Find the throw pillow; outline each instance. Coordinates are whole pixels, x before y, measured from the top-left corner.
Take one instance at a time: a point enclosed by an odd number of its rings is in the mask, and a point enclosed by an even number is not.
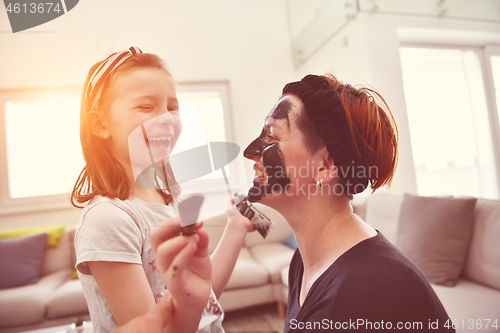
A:
[[[9,239],[0,239],[0,263],[0,289],[9,288],[36,283],[38,280],[43,260],[47,238],[47,234],[37,234],[37,235],[19,238]]]
[[[404,254],[418,266],[430,282],[441,285],[454,286],[458,280],[462,269],[470,241],[475,214],[476,198],[454,198],[432,197],[422,197],[405,194],[399,217],[396,245]]]
[[[57,246],[60,242],[64,233],[65,227],[60,225],[55,225],[53,226],[33,227],[29,227],[14,229],[9,229],[0,231],[0,238],[14,238],[38,234],[47,233],[47,246],[50,247]]]
[[[293,235],[288,238],[282,241],[282,243],[292,248],[293,249],[297,249],[297,247],[298,247],[295,239]]]

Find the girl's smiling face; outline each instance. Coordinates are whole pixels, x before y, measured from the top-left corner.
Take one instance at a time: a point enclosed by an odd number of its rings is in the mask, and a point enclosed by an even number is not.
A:
[[[104,125],[109,135],[109,147],[113,155],[122,165],[127,166],[131,165],[133,170],[136,175],[152,164],[142,129],[142,126],[147,134],[154,162],[157,162],[168,157],[176,143],[182,129],[179,112],[179,105],[176,95],[175,83],[167,71],[154,68],[138,68],[132,70],[121,72],[112,83],[108,92],[109,99],[108,112],[104,119]]]

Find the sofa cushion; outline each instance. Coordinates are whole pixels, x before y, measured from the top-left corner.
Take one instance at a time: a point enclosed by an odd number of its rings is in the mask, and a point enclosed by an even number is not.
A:
[[[281,281],[287,288],[289,285],[289,266],[283,268],[280,273],[281,277]]]
[[[38,281],[42,265],[45,248],[46,246],[47,234],[38,234],[31,236],[8,239],[0,239],[0,289],[16,287],[35,283]]]
[[[267,271],[265,267],[259,264],[251,255],[247,248],[242,248],[240,252],[235,266],[232,274],[226,286],[225,290],[240,288],[245,287],[245,288],[269,283],[269,276]]]
[[[280,242],[288,238],[293,235],[291,228],[284,219],[278,212],[271,208],[260,204],[253,204],[258,210],[269,218],[275,223],[274,225],[265,239],[257,232],[253,232],[248,234],[245,238],[245,246],[250,247],[257,245],[265,244],[269,244],[273,243]]]
[[[366,205],[367,199],[369,199],[372,195],[372,193],[367,193],[363,192],[363,193],[357,195],[353,197],[351,201],[351,205],[353,209],[353,213],[355,214],[363,220],[365,221],[366,219]]]
[[[270,284],[261,285],[252,287],[229,290],[225,290],[219,298],[219,302],[221,306],[226,312],[245,308],[261,304],[269,303],[275,301],[273,289],[274,286]],[[242,332],[249,332],[247,331],[239,331]],[[251,331],[254,332],[259,332],[257,331]]]
[[[476,206],[476,217],[472,232],[472,236],[468,253],[466,259],[463,272],[463,276],[469,279],[500,290],[500,243],[498,240],[500,233],[500,201],[482,199],[478,199]]]
[[[227,223],[227,215],[224,211],[224,213],[218,215],[210,218],[203,221],[203,228],[207,231],[209,238],[209,243],[208,248],[210,255],[214,251],[218,244],[221,238]]]
[[[288,276],[289,268],[288,266],[284,268],[283,268],[280,273],[281,277],[281,283],[274,284],[273,287],[275,297],[276,301],[286,304],[287,304],[288,300]]]
[[[491,332],[493,321],[499,319],[500,299],[500,291],[492,289],[465,279],[460,279],[454,287],[443,286],[432,284],[432,286],[445,308],[450,318],[455,319],[462,325],[461,320],[464,320],[465,330],[461,330],[461,325],[456,332],[464,331],[471,332],[475,331],[480,332]],[[473,329],[468,330],[469,318],[475,322],[480,319],[482,322],[482,329],[475,330]],[[485,328],[486,323],[485,319],[492,319],[487,330]],[[493,332],[497,332],[495,329]]]
[[[377,192],[369,197],[366,202],[365,222],[381,232],[391,243],[395,244],[396,240],[397,228],[400,209],[404,197],[392,195],[382,192]]]
[[[470,241],[473,222],[474,223],[476,198],[452,198],[422,197],[405,194],[399,217],[396,245],[403,253],[419,267],[430,282],[437,284],[452,286],[456,283],[460,275]]]
[[[266,244],[254,246],[248,249],[254,258],[257,262],[265,267],[269,274],[272,283],[281,283],[281,270],[285,267],[289,266],[292,257],[294,252],[292,248],[281,243],[275,243],[271,244]]]
[[[59,243],[64,233],[65,227],[61,225],[52,225],[54,226],[30,227],[26,227],[22,228],[1,230],[0,233],[0,238],[15,238],[29,236],[37,234],[47,234],[47,247],[57,246]]]
[[[71,228],[66,230],[62,236],[60,241],[58,245],[53,247],[48,247],[45,252],[41,273],[42,276],[48,275],[61,270],[74,269],[75,262],[74,257],[75,256],[74,243],[75,228]]]
[[[293,235],[288,238],[282,241],[281,243],[286,245],[293,249],[294,250],[298,248],[298,246],[296,242],[295,238]]]
[[[35,284],[19,287],[0,290],[0,327],[4,327],[26,325],[38,322],[44,319],[45,313],[45,302],[48,297],[53,291],[67,280],[71,274],[71,270],[63,270],[43,277]]]
[[[68,280],[60,286],[52,293],[51,293],[46,302],[47,310],[47,318],[49,319],[61,317],[70,316],[88,313],[88,308],[82,289],[81,284],[79,280]]]

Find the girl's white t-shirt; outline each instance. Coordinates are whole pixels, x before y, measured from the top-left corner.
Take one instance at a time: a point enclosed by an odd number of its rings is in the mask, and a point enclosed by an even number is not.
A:
[[[88,261],[105,261],[130,263],[142,265],[156,302],[162,298],[166,290],[157,268],[149,237],[151,229],[155,227],[161,222],[176,215],[172,206],[154,204],[132,197],[126,200],[112,199],[100,196],[95,196],[82,211],[75,235],[76,267],[89,310],[94,332],[110,332],[118,326],[97,284],[88,267]],[[224,314],[215,296],[212,291],[197,332],[224,332],[221,324]]]

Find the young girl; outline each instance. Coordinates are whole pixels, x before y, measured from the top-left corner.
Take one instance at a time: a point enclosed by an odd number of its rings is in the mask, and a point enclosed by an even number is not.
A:
[[[146,54],[132,46],[129,50],[115,53],[91,68],[86,80],[82,97],[80,131],[83,154],[86,164],[75,185],[71,196],[72,204],[83,209],[75,237],[77,261],[76,266],[89,309],[95,332],[108,332],[136,317],[146,314],[164,295],[165,287],[158,270],[149,239],[151,229],[162,221],[175,216],[172,195],[168,190],[144,188],[137,185],[131,161],[132,147],[128,142],[134,129],[147,126],[147,144],[153,153],[167,156],[172,151],[181,131],[179,108],[174,81],[160,58],[152,54]],[[185,311],[185,321],[173,323],[173,331],[182,332],[192,331],[223,332],[221,324],[223,314],[217,300],[224,288],[231,274],[246,233],[253,230],[251,222],[240,215],[229,214],[228,223],[221,240],[211,259],[213,268],[211,276],[200,277],[213,283],[209,300],[200,322],[196,311]]]

